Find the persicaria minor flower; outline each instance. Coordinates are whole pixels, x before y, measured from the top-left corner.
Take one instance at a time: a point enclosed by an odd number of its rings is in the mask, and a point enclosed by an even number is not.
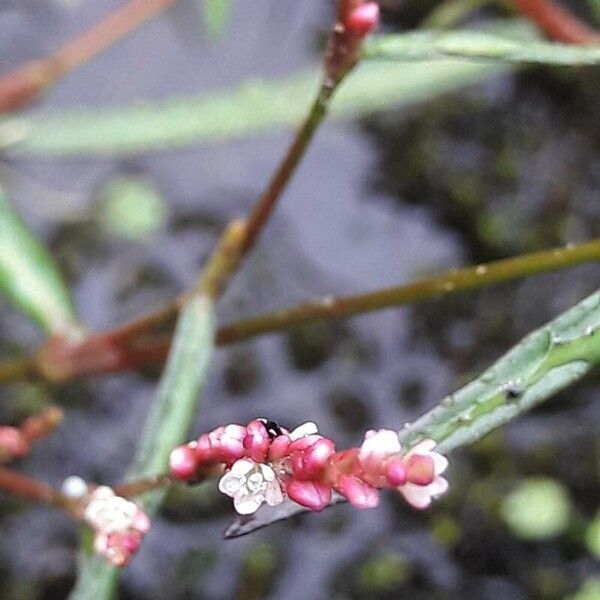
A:
[[[98,486],[89,496],[83,515],[84,520],[94,531],[94,551],[115,566],[122,567],[126,565],[137,550],[144,536],[150,528],[150,521],[147,515],[137,504],[115,494],[109,486]]]
[[[275,506],[283,502],[283,494],[275,472],[272,467],[266,464],[260,464],[249,458],[244,458],[235,462],[227,473],[221,477],[218,488],[221,492],[233,498],[235,510],[240,514],[252,514],[265,502],[271,506]]]
[[[432,440],[423,440],[404,455],[398,432],[386,429],[367,432],[360,447],[337,451],[333,441],[319,433],[314,422],[305,423],[291,432],[266,419],[255,419],[246,426],[234,425],[221,426],[184,446],[177,447],[170,455],[171,476],[180,480],[191,481],[200,474],[208,475],[222,472],[219,484],[220,491],[233,498],[236,511],[241,514],[252,514],[264,503],[273,506],[281,503],[286,495],[292,500],[315,511],[324,509],[331,501],[334,491],[341,495],[357,508],[373,508],[379,503],[379,490],[387,488],[397,489],[413,507],[422,508],[429,506],[433,498],[443,493],[449,487],[442,475],[449,461],[435,450],[437,444]]]
[[[436,442],[430,439],[426,439],[414,446],[403,459],[406,466],[406,482],[397,488],[408,503],[418,509],[424,509],[430,506],[432,499],[445,493],[448,488],[448,481],[441,476],[448,466],[448,461],[442,454],[435,452]]]

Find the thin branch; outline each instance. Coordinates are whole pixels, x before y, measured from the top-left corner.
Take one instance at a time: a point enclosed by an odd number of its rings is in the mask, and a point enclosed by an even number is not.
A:
[[[58,490],[36,479],[16,472],[10,469],[0,467],[0,490],[33,502],[52,505],[66,511],[73,516],[78,517],[77,503],[65,496]]]
[[[337,319],[466,291],[513,280],[532,275],[569,268],[581,264],[600,261],[600,239],[595,241],[532,253],[426,277],[404,285],[352,296],[338,297],[330,296],[266,314],[260,315],[221,327],[217,333],[217,343],[221,345],[235,343],[265,334],[283,331],[292,327],[320,320]],[[111,332],[93,336],[79,345],[72,347],[67,354],[51,358],[51,362],[63,369],[62,376],[56,378],[63,381],[78,377],[136,369],[163,363],[169,350],[170,340],[164,336],[141,338],[124,343]],[[5,368],[0,362],[0,382],[21,378],[24,373],[42,378],[48,369],[40,368],[40,354],[35,359],[31,359],[26,366],[19,369]]]
[[[28,62],[12,72],[0,77],[0,113],[18,110],[35,101],[44,90],[56,83],[58,79],[89,61],[153,18],[170,8],[178,0],[132,0],[110,14],[83,34],[69,42],[48,57]]]
[[[342,318],[392,307],[496,284],[532,275],[565,268],[588,262],[600,261],[600,239],[588,243],[532,253],[457,270],[448,271],[441,274],[423,278],[403,286],[389,288],[359,295],[340,297],[329,296],[293,307],[265,314],[223,327],[218,330],[217,340],[218,344],[228,344],[319,320]]]
[[[600,45],[600,33],[579,20],[576,16],[552,0],[513,0],[514,4],[521,13],[539,26],[551,39],[565,43],[594,46]]]

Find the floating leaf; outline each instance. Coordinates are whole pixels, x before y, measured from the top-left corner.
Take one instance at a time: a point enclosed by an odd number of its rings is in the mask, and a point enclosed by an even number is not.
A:
[[[401,34],[382,35],[371,40],[365,48],[364,57],[368,59],[375,59],[395,61],[426,61],[447,57],[458,57],[471,60],[516,63],[525,63],[555,65],[600,65],[600,48],[552,43],[541,41],[520,40],[482,31],[463,30],[450,32],[428,31],[420,31]]]
[[[214,39],[220,37],[227,26],[230,18],[231,8],[231,0],[201,0],[202,16],[205,29],[209,37]]]
[[[185,440],[196,411],[200,390],[207,374],[214,343],[215,326],[214,305],[212,300],[203,295],[197,295],[188,301],[178,320],[172,348],[155,398],[142,435],[136,458],[129,474],[132,479],[142,478],[167,471],[170,451]],[[100,557],[92,556],[84,559],[78,580],[70,598],[74,600],[102,600],[111,598],[117,583],[119,571]],[[146,495],[144,499],[145,510],[151,516],[155,513],[166,491],[158,490]]]
[[[7,295],[14,305],[36,321],[48,333],[59,334],[76,327],[71,298],[54,262],[48,252],[30,230],[8,201],[4,193],[0,188],[0,291]]]

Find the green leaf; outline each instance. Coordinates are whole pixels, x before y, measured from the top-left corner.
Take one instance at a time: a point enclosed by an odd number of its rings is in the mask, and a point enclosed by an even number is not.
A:
[[[132,480],[162,473],[167,470],[170,451],[185,440],[195,414],[201,388],[207,375],[214,345],[215,321],[213,300],[199,294],[189,300],[179,316],[172,348],[141,438],[136,457],[129,473]],[[83,559],[81,570],[75,587],[70,596],[70,600],[107,600],[114,595],[120,571],[98,556],[91,556]],[[146,495],[144,502],[147,513],[151,516],[156,512],[164,495],[165,490],[159,490]]]
[[[201,0],[202,16],[206,32],[210,38],[215,39],[221,36],[228,24],[231,12],[231,0]]]
[[[214,344],[216,327],[213,300],[202,294],[197,294],[188,301],[179,318],[168,360],[151,410],[147,420],[135,460],[129,474],[130,478],[137,479],[165,472],[168,467],[168,460],[171,450],[185,440],[195,416],[200,392],[208,372]],[[156,510],[164,491],[151,493],[145,498],[147,510],[151,513]]]
[[[575,382],[600,363],[600,290],[590,296],[552,322],[529,335],[475,380],[442,400],[440,404],[405,428],[399,435],[403,443],[411,445],[422,439],[429,438],[436,440],[444,452],[460,446],[475,442],[488,433],[544,401],[559,391]]]
[[[0,291],[7,295],[13,304],[34,320],[49,334],[60,334],[76,327],[74,314],[70,295],[51,256],[30,230],[8,201],[4,193],[0,188]]]
[[[0,148],[5,147],[11,156],[30,155],[61,157],[89,155],[102,156],[124,155],[183,147],[194,144],[215,142],[274,132],[279,128],[296,126],[305,115],[314,98],[320,75],[319,68],[275,81],[251,80],[236,89],[215,92],[199,97],[173,98],[158,104],[147,103],[108,109],[82,109],[64,112],[39,112],[23,117],[0,120]],[[331,115],[335,118],[354,117],[388,108],[424,101],[506,71],[506,65],[472,63],[450,59],[439,61],[414,64],[371,63],[362,65],[344,84],[333,99]]]
[[[556,65],[600,65],[600,48],[569,45],[538,41],[520,40],[482,31],[463,30],[442,33],[438,31],[421,31],[402,34],[381,35],[373,39],[365,46],[364,58],[394,61],[427,61],[447,57],[457,57],[471,60],[516,63],[526,63]]]

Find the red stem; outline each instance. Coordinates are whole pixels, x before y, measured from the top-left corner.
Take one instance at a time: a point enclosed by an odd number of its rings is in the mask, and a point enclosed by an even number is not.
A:
[[[0,77],[0,113],[18,110],[34,102],[43,91],[55,83],[60,78],[93,58],[148,21],[172,6],[178,0],[132,0],[110,14],[81,35],[67,43],[54,53],[46,58],[30,61],[15,70]]]
[[[591,46],[600,45],[600,33],[588,26],[566,9],[562,7],[552,0],[514,0],[514,3],[520,12],[538,25],[551,39],[565,43]]]

